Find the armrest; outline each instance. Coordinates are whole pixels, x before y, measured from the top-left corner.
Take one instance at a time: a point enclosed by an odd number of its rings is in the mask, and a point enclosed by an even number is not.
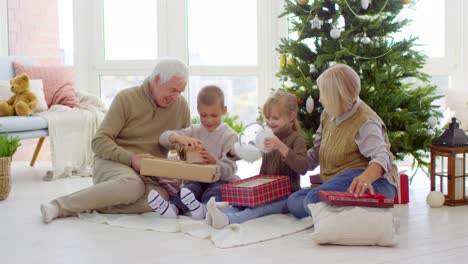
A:
[[[75,90],[75,92],[79,100],[81,105],[90,105],[95,106],[104,111],[105,112],[107,111],[106,107],[103,101],[98,97],[86,91],[82,90]]]

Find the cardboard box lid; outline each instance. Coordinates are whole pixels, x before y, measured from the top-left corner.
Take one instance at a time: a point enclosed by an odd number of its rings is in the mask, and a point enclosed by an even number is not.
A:
[[[214,182],[219,180],[220,176],[220,169],[218,165],[204,164],[193,164],[182,161],[175,160],[171,160],[160,158],[155,158],[153,159],[144,159],[141,161],[140,174],[144,176],[151,176],[172,178],[177,179],[194,181],[203,182]]]

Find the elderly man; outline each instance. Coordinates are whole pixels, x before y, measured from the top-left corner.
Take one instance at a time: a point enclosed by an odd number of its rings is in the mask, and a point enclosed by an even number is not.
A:
[[[149,157],[166,157],[168,151],[159,145],[159,138],[161,133],[167,130],[177,130],[190,125],[190,117],[189,108],[185,99],[180,95],[185,89],[188,77],[188,67],[181,61],[174,58],[161,58],[157,63],[151,75],[139,86],[123,90],[116,95],[108,112],[91,143],[96,156],[93,172],[93,181],[94,185],[88,188],[59,198],[41,206],[42,219],[46,224],[58,217],[65,217],[89,210],[94,210],[107,213],[144,213],[152,210],[147,203],[147,195],[151,190],[155,190],[167,199],[171,199],[176,193],[180,186],[178,181],[154,178],[146,178],[139,175],[141,159]]]

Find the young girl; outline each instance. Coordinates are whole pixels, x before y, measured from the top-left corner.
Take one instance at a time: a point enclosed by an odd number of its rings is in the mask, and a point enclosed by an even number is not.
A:
[[[283,92],[277,91],[269,97],[263,107],[263,114],[267,124],[272,130],[275,136],[266,138],[264,142],[265,151],[260,170],[260,174],[281,175],[286,175],[290,176],[291,190],[293,192],[300,190],[300,175],[305,174],[309,166],[308,157],[306,153],[307,147],[304,139],[301,134],[300,127],[297,118],[297,100],[294,95]],[[256,218],[272,214],[281,214],[288,213],[286,198],[269,203],[255,208],[229,207],[222,212],[218,207],[214,198],[212,196],[207,205],[208,211],[206,222],[216,228],[221,228],[233,223],[241,223]]]

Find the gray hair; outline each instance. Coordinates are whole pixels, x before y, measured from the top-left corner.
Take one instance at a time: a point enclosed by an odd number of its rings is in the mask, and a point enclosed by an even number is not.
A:
[[[171,79],[174,75],[180,78],[187,83],[188,77],[188,68],[186,64],[181,60],[177,58],[173,57],[162,57],[156,61],[156,64],[150,77],[150,80],[153,81],[156,75],[160,75],[160,83],[164,83]]]

